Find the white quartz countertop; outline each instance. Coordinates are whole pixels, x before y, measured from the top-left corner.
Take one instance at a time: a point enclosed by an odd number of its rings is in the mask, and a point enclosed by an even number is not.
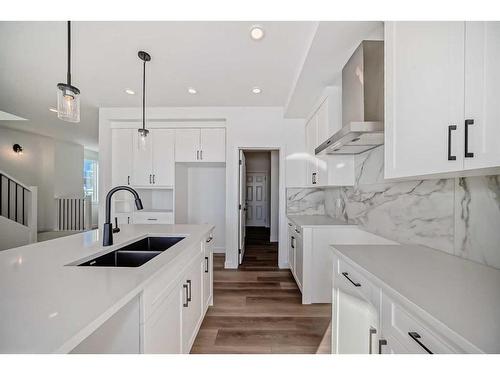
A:
[[[470,261],[422,246],[398,245],[331,245],[339,254],[355,263],[388,287],[435,318],[484,352],[491,353],[500,353],[500,270]]]
[[[288,219],[296,225],[300,227],[310,227],[325,226],[348,225],[355,225],[339,219],[335,219],[325,215],[288,215]]]
[[[198,243],[213,229],[213,225],[123,225],[120,232],[114,234],[114,246],[102,247],[100,232],[96,230],[29,245],[0,252],[0,353],[62,353],[70,351],[124,305],[138,295],[151,278],[163,270],[184,250]],[[187,236],[181,241],[143,265],[137,268],[115,267],[80,267],[67,265],[81,259],[86,260],[98,255],[103,254],[147,236],[178,236]]]

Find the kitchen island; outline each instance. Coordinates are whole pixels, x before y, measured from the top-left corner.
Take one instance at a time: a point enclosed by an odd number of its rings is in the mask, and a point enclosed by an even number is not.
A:
[[[123,225],[120,232],[114,234],[114,245],[103,248],[99,230],[95,230],[53,240],[29,245],[0,252],[0,353],[188,353],[212,297],[212,265],[211,250],[213,225]],[[186,237],[139,267],[97,267],[76,265],[148,237],[172,237]]]

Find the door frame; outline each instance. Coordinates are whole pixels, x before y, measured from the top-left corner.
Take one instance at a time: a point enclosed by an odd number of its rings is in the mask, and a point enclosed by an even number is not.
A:
[[[278,267],[283,268],[287,268],[288,264],[282,261],[282,257],[287,259],[288,254],[283,254],[288,251],[288,249],[286,240],[288,236],[287,231],[284,227],[286,224],[286,211],[283,210],[286,206],[285,161],[283,147],[279,146],[257,147],[247,146],[236,146],[236,184],[238,187],[238,192],[235,203],[236,211],[238,218],[238,231],[236,234],[236,241],[239,245],[239,233],[240,229],[239,214],[239,189],[240,185],[239,180],[239,166],[240,151],[277,151],[279,164],[278,169],[278,177],[279,181],[278,186],[278,229],[279,233],[278,240]],[[227,264],[227,254],[226,256],[226,268],[239,268],[240,261],[236,266],[228,267]],[[239,259],[239,247],[236,250]]]

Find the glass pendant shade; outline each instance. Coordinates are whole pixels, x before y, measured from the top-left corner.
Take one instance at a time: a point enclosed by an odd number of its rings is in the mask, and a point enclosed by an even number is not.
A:
[[[79,96],[80,92],[78,88],[67,84],[58,83],[57,104],[57,108],[58,118],[65,121],[78,123],[80,120],[80,100]]]

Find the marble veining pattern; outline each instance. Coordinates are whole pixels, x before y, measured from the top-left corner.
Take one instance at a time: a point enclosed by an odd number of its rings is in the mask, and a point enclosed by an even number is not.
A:
[[[384,148],[382,146],[355,157],[355,187],[340,187],[289,189],[288,197],[288,211],[297,214],[325,214],[334,218],[356,223],[364,229],[375,234],[406,244],[418,244],[437,249],[500,269],[500,176],[488,176],[395,182],[386,182],[383,177],[384,173]]]
[[[325,208],[324,204],[325,200],[325,191],[320,188],[292,188],[287,190],[287,214],[296,215],[325,215]]]

